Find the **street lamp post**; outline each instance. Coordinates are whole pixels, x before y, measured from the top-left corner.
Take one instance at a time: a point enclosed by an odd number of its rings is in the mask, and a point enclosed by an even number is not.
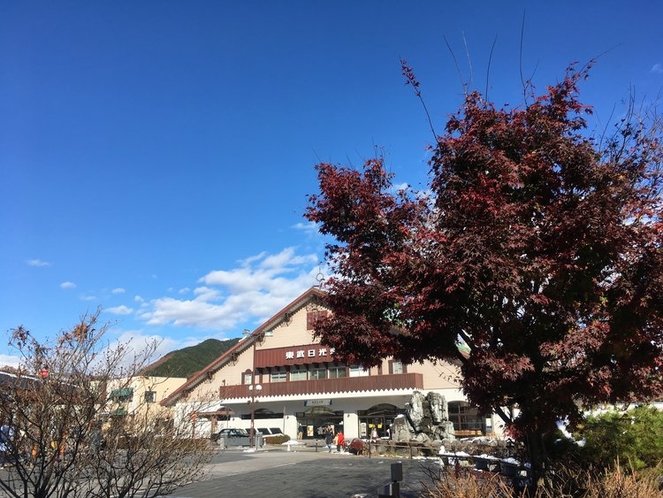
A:
[[[261,392],[262,388],[262,384],[256,384],[252,383],[248,388],[250,392],[251,396],[251,412],[250,435],[250,444],[252,448],[256,449],[255,438],[255,404],[257,395]]]

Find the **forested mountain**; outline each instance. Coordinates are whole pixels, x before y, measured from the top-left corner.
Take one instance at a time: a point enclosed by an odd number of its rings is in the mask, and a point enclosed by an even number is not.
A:
[[[238,338],[225,340],[209,339],[197,345],[174,351],[166,355],[156,362],[147,367],[143,372],[144,375],[167,377],[189,377],[203,368],[234,346],[240,340]]]

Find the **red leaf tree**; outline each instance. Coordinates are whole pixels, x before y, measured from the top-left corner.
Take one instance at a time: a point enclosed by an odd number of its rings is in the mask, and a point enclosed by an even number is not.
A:
[[[317,165],[320,193],[310,196],[305,218],[318,223],[322,233],[333,237],[325,254],[335,273],[325,284],[333,314],[317,323],[316,334],[348,362],[373,365],[390,355],[407,362],[453,358],[461,364],[463,389],[469,401],[485,413],[496,412],[528,447],[533,465],[543,468],[541,436],[554,430],[558,420],[580,421],[583,410],[601,403],[643,401],[663,394],[663,223],[661,218],[662,150],[656,121],[632,114],[618,125],[612,138],[596,138],[587,131],[585,116],[592,111],[578,100],[578,84],[588,73],[570,68],[564,80],[519,108],[498,109],[476,92],[468,95],[459,111],[448,119],[444,135],[437,137],[430,163],[430,188],[426,192],[396,191],[380,157],[366,162],[362,172],[326,163]],[[464,345],[469,354],[459,353],[459,345]]]

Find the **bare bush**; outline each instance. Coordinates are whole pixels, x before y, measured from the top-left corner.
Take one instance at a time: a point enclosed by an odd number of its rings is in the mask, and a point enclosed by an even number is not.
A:
[[[125,387],[136,377],[149,360],[157,345],[153,343],[147,344],[142,352],[135,353],[125,343],[110,347],[102,341],[108,326],[98,326],[98,313],[83,316],[71,330],[61,332],[53,342],[40,342],[28,331],[21,327],[13,330],[10,343],[22,355],[21,368],[15,374],[3,376],[0,413],[3,438],[2,447],[5,467],[0,476],[0,488],[9,497],[62,498],[131,497],[138,496],[149,498],[170,493],[200,475],[211,456],[212,447],[207,440],[194,440],[187,436],[193,432],[186,427],[187,419],[176,428],[160,406],[142,406],[129,412],[113,410],[112,391]]]

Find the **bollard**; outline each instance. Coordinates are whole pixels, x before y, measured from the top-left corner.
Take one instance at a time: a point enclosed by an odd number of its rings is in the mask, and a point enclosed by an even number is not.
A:
[[[392,482],[402,481],[403,479],[403,473],[402,462],[391,463],[391,476]]]
[[[384,486],[381,491],[378,492],[378,498],[400,498],[400,481],[402,481],[403,475],[402,466],[402,462],[399,462],[391,464],[391,478],[392,482]]]

